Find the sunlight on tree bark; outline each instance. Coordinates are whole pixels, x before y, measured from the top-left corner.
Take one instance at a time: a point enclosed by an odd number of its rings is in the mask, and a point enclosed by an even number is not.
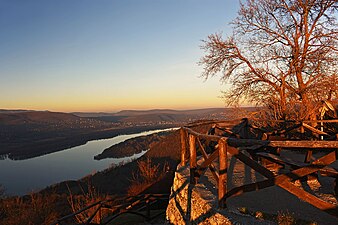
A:
[[[337,20],[338,4],[336,0],[248,0],[242,3],[237,18],[233,20],[233,34],[224,39],[221,34],[211,34],[203,43],[202,49],[204,49],[206,54],[198,63],[205,68],[202,76],[206,78],[222,73],[222,80],[232,83],[230,90],[224,92],[226,101],[229,105],[238,103],[244,100],[267,107],[270,113],[270,118],[281,119],[312,119],[318,112],[318,108],[322,101],[337,98],[338,86],[337,66],[338,62],[338,25]]]

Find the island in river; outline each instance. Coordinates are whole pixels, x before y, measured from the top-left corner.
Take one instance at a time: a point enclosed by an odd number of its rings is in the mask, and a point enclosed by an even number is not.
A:
[[[141,153],[141,152],[149,149],[154,145],[163,139],[170,132],[159,132],[161,133],[156,133],[145,136],[138,137],[132,138],[117,144],[105,149],[104,150],[103,152],[95,156],[94,159],[99,160],[107,158],[112,158],[129,157],[135,154]]]
[[[115,113],[67,113],[43,111],[19,110],[0,110],[0,158],[9,158],[15,160],[19,160],[31,158],[51,153],[76,146],[84,144],[88,141],[93,140],[109,138],[122,134],[127,134],[136,133],[148,130],[160,129],[178,127],[188,122],[204,119],[224,119],[228,109],[220,108],[212,108],[210,109],[184,110],[147,110],[143,111],[137,110],[128,110]]]

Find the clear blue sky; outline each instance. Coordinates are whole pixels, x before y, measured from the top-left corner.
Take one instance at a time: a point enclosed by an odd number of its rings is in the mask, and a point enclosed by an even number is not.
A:
[[[202,69],[197,63],[204,53],[199,47],[209,34],[222,31],[224,35],[231,32],[229,22],[236,17],[240,2],[236,0],[77,0],[0,0],[0,108],[15,109],[19,108],[58,111],[114,111],[125,109],[173,108],[178,109],[210,107],[224,107],[223,101],[218,97],[225,88],[216,77],[205,82],[200,76]]]

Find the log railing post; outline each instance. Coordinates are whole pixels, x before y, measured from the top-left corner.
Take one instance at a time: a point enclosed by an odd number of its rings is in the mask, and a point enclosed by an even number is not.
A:
[[[183,129],[185,128],[181,128],[180,130],[181,144],[181,166],[185,166],[186,165],[187,153],[186,145],[187,139],[187,134],[185,130]]]
[[[220,208],[225,208],[226,206],[226,201],[225,197],[227,190],[227,186],[226,188],[227,182],[227,146],[225,138],[221,138],[218,142],[219,156],[219,173],[218,192],[218,203]]]
[[[304,161],[306,163],[310,163],[313,151],[312,150],[308,150],[306,153]]]
[[[303,121],[301,124],[300,131],[302,140],[303,138],[304,140],[305,135],[304,134],[305,131],[304,130]]]
[[[189,141],[190,159],[190,183],[192,184],[196,184],[197,182],[197,178],[196,174],[197,166],[196,143],[196,137],[194,135],[190,134],[189,135]]]

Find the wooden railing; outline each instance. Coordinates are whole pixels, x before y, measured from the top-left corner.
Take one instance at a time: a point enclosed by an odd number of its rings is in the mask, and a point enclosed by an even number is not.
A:
[[[181,139],[181,165],[185,167],[189,161],[190,173],[190,184],[196,184],[200,176],[206,169],[210,170],[218,185],[218,204],[220,208],[226,207],[226,199],[232,196],[238,195],[244,192],[253,191],[276,185],[281,187],[305,201],[320,209],[328,211],[338,209],[335,205],[324,201],[309,193],[295,186],[292,182],[317,172],[321,172],[325,175],[332,176],[336,178],[335,182],[337,183],[338,171],[327,166],[338,159],[338,141],[329,141],[289,140],[273,141],[267,140],[245,139],[229,134],[233,137],[226,137],[215,135],[202,134],[195,131],[190,127],[182,127],[180,131]],[[250,184],[247,184],[227,190],[227,167],[228,156],[235,157],[254,170],[268,179]],[[258,158],[264,158],[276,163],[287,165],[291,164],[295,169],[286,174],[275,175],[274,173],[259,163]],[[292,150],[297,149],[306,151],[304,163],[298,164],[282,158],[279,154],[282,149],[288,149]],[[310,154],[318,149],[327,153],[323,156],[310,163]],[[268,146],[280,150],[276,154],[272,154],[265,151]],[[197,152],[200,152],[203,159],[199,165],[197,162]],[[317,129],[312,127],[308,130],[319,133]],[[330,214],[337,216],[337,210]],[[244,151],[250,152],[250,156],[242,152]],[[232,129],[224,129],[230,132]],[[302,126],[307,123],[301,123]]]
[[[196,184],[198,180],[199,175],[204,169],[208,167],[211,171],[214,177],[218,184],[218,192],[219,206],[224,208],[224,201],[222,200],[225,196],[226,190],[225,181],[226,183],[227,154],[227,150],[226,139],[227,138],[213,135],[207,135],[198,133],[189,128],[182,128],[180,132],[181,134],[181,144],[182,148],[181,161],[182,166],[185,166],[187,161],[187,139],[188,141],[189,151],[190,173],[190,184]],[[209,141],[214,141],[218,143],[218,147],[213,153],[208,156],[200,140],[202,139]],[[199,149],[205,161],[197,168],[197,149]],[[213,162],[217,158],[219,158],[219,170],[218,172]],[[199,148],[196,148],[196,141],[197,141]]]
[[[151,220],[164,213],[162,212],[158,213],[154,215],[151,215],[151,206],[160,201],[168,201],[170,195],[166,194],[145,194],[137,196],[115,198],[99,201],[71,214],[65,216],[59,219],[50,225],[59,225],[74,224],[68,221],[74,220],[75,217],[80,214],[95,207],[97,207],[93,213],[81,224],[87,225],[92,224],[93,220],[96,216],[99,216],[99,221],[95,224],[105,225],[110,223],[114,220],[120,216],[124,214],[132,214],[137,215],[146,219],[147,220]],[[102,210],[106,210],[111,212],[103,218]]]

